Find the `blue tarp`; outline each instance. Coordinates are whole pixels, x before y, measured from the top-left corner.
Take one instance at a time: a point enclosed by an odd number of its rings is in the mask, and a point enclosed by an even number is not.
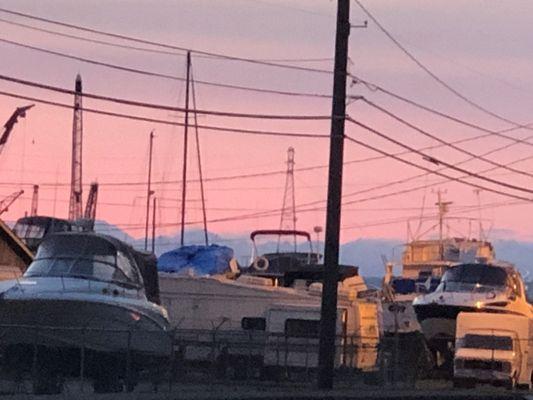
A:
[[[190,268],[198,275],[210,275],[224,272],[228,269],[229,262],[233,257],[234,252],[231,248],[224,246],[214,245],[204,246],[195,245],[185,246],[172,250],[161,255],[158,259],[158,270],[162,272],[180,272],[181,270]]]

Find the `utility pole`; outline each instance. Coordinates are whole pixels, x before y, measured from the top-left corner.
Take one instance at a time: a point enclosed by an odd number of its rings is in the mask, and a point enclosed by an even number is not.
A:
[[[147,191],[146,210],[145,233],[145,244],[144,248],[146,252],[148,248],[149,219],[150,209],[150,200],[153,193],[151,190],[151,184],[152,162],[153,143],[154,133],[153,129],[150,133],[149,142],[149,155],[148,174]]]
[[[155,253],[155,246],[156,226],[156,209],[157,199],[155,196],[153,199],[153,206],[152,225],[152,244],[151,242],[152,253],[156,254]]]
[[[190,79],[191,59],[191,55],[189,50],[187,53],[186,84],[185,107],[184,135],[183,154],[182,181],[182,188],[181,211],[181,228],[180,245],[184,247],[185,212],[186,200],[186,191],[187,169],[188,136],[189,114],[189,97]]]
[[[349,10],[350,0],[338,0],[335,51],[334,82],[333,92],[328,183],[327,216],[325,238],[324,271],[321,312],[318,374],[318,388],[323,389],[331,389],[333,384],[335,349],[337,302],[338,268],[341,206],[343,159],[346,96],[346,86],[348,39],[350,31]]]

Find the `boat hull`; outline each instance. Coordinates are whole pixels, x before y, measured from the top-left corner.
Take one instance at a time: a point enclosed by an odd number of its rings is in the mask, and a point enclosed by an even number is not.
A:
[[[171,338],[165,323],[139,310],[121,305],[102,302],[56,299],[25,299],[7,300],[0,300],[0,338],[2,344],[30,344],[51,347],[81,347],[102,352],[133,352],[159,356],[169,355],[171,351]]]

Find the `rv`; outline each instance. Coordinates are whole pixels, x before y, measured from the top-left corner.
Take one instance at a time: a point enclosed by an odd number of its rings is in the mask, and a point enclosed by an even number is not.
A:
[[[308,281],[301,269],[297,279],[286,277],[285,282],[292,281],[291,287],[279,286],[279,280],[246,274],[234,276],[230,274],[201,277],[160,272],[161,299],[169,314],[169,319],[175,330],[176,346],[181,357],[186,361],[218,361],[222,358],[248,362],[252,360],[266,367],[272,366],[314,368],[318,365],[318,339],[322,283]],[[377,304],[357,297],[366,287],[355,267],[343,267],[338,289],[337,336],[337,354],[335,361],[336,367],[345,366],[367,370],[375,368],[379,333],[377,318]],[[315,266],[311,275],[315,278],[323,272],[323,266]]]

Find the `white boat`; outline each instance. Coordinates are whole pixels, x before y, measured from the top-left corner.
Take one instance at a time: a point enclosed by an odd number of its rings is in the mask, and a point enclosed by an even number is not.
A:
[[[432,350],[439,353],[445,357],[453,353],[453,344],[455,339],[456,321],[459,312],[486,312],[511,314],[525,316],[529,318],[533,316],[532,309],[526,298],[525,288],[521,275],[512,264],[492,262],[494,263],[476,263],[462,264],[449,269],[445,272],[439,285],[434,292],[417,297],[413,302],[415,312],[429,346]]]
[[[92,233],[71,233],[54,234],[46,237],[40,246],[34,260],[21,278],[0,283],[0,332],[4,353],[4,360],[17,360],[16,368],[30,368],[37,353],[44,364],[49,353],[77,359],[72,367],[66,360],[61,368],[64,374],[79,374],[80,349],[88,353],[86,375],[98,372],[91,371],[90,360],[97,360],[102,356],[110,366],[109,357],[125,361],[127,355],[132,359],[146,357],[167,357],[171,351],[170,328],[165,309],[157,304],[158,292],[155,264],[150,265],[144,256],[122,242],[111,237]],[[94,362],[93,368],[105,368]]]
[[[384,298],[382,302],[382,316],[383,330],[385,334],[406,333],[420,331],[420,325],[417,320],[412,303],[417,296],[433,292],[437,287],[443,274],[450,268],[465,262],[473,262],[477,260],[492,261],[494,256],[492,245],[488,242],[474,239],[454,238],[447,238],[440,240],[418,240],[410,242],[406,245],[402,257],[402,271],[401,276],[394,277],[392,273],[392,264],[387,264],[387,270],[385,275],[383,288]]]

